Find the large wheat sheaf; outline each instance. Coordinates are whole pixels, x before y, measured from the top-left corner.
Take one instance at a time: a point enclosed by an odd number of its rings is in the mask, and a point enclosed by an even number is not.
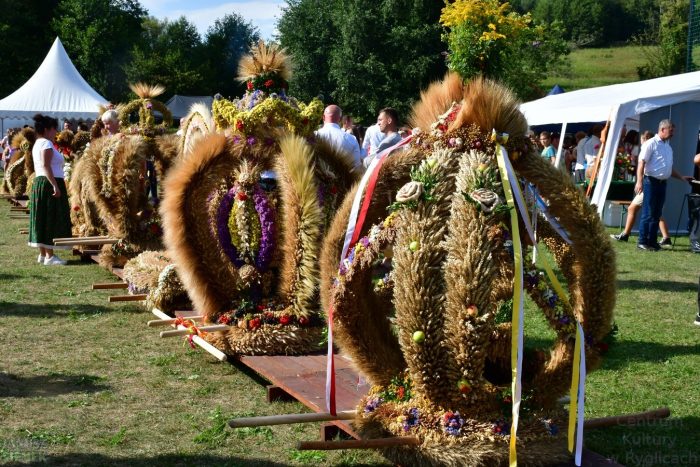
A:
[[[219,134],[211,134],[202,138],[168,177],[165,184],[165,197],[161,207],[167,248],[190,295],[196,311],[203,314],[209,322],[227,323],[232,327],[226,332],[205,335],[207,339],[228,354],[296,354],[318,349],[324,322],[318,313],[319,275],[317,260],[324,233],[340,201],[356,180],[350,157],[320,142],[312,144],[297,135],[280,136],[273,131],[267,139],[228,138]],[[275,170],[277,183],[260,176],[268,170]]]
[[[598,345],[610,330],[615,297],[615,255],[596,212],[568,177],[538,156],[525,139],[526,123],[511,93],[493,82],[479,79],[464,85],[453,76],[425,91],[412,119],[421,125],[409,150],[391,155],[380,171],[361,239],[339,267],[338,262],[353,191],[340,208],[325,242],[322,257],[322,303],[333,308],[337,342],[374,386],[359,406],[355,426],[367,437],[411,435],[422,440],[416,448],[387,448],[383,452],[394,461],[407,465],[502,465],[508,463],[511,333],[510,316],[513,291],[513,232],[496,155],[504,143],[517,175],[535,186],[573,242],[570,246],[544,232],[568,282],[569,298],[556,295],[553,286],[539,268],[526,262],[524,277],[527,294],[541,310],[555,337],[549,349],[526,352],[523,367],[523,400],[518,435],[518,461],[522,464],[547,464],[567,457],[563,439],[565,415],[556,402],[570,386],[576,324],[578,319],[585,330],[587,363],[591,371],[601,362]],[[510,135],[506,144],[504,137],[491,138],[492,130]],[[528,243],[523,236],[524,256],[529,259]],[[387,198],[392,200],[390,215],[386,216]]]

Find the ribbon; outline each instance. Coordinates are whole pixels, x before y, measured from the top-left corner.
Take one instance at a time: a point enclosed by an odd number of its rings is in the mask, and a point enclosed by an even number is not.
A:
[[[567,233],[558,221],[550,214],[545,202],[539,195],[535,193],[535,201],[538,208],[542,213],[545,218],[564,241],[569,244],[573,244]]]
[[[512,232],[514,259],[514,284],[512,326],[511,351],[512,389],[512,420],[510,434],[510,440],[509,459],[511,467],[517,466],[516,440],[522,391],[521,379],[522,375],[523,341],[523,277],[522,248],[520,237],[517,212],[511,188],[512,181],[509,177],[508,164],[508,155],[504,147],[499,144],[497,152],[497,160],[502,180],[507,182],[502,184],[507,203],[510,208],[511,228]],[[522,196],[518,187],[517,192]]]
[[[194,336],[199,336],[201,337],[207,334],[206,331],[203,331],[198,328],[193,320],[189,319],[184,319],[178,316],[173,324],[187,328],[188,333],[185,337],[185,342],[189,343],[190,347],[194,350],[196,347],[193,341]]]
[[[340,258],[340,265],[345,260],[348,251],[357,241],[361,232],[377,181],[379,172],[387,156],[393,151],[411,141],[412,136],[410,135],[394,145],[382,151],[372,161],[361,179],[352,205]],[[326,404],[328,412],[332,415],[336,415],[335,378],[335,369],[333,347],[333,324],[334,308],[332,304],[328,310],[328,340],[326,386]]]
[[[583,434],[585,391],[586,368],[585,359],[585,345],[583,329],[580,323],[577,321],[577,331],[575,343],[572,382],[570,392],[569,421],[568,432],[568,451],[574,453],[574,444],[575,446],[575,464],[581,467],[583,440]],[[574,431],[577,435],[574,441]]]

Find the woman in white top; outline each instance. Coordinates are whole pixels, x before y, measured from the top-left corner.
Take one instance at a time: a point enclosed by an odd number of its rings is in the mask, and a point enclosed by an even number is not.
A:
[[[38,263],[46,265],[66,265],[65,261],[54,255],[54,249],[67,249],[71,247],[62,247],[53,245],[53,238],[71,237],[71,226],[68,196],[63,176],[64,158],[56,149],[53,143],[57,131],[58,121],[54,118],[37,114],[34,118],[34,126],[38,137],[32,149],[32,154],[35,171],[35,176],[30,197],[30,207],[29,246],[39,248]]]

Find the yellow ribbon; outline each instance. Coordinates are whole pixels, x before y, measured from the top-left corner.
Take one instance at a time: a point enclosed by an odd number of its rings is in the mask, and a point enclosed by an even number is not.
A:
[[[506,151],[504,147],[499,145],[497,153],[497,161],[501,175],[505,198],[510,209],[511,227],[511,234],[513,243],[514,261],[514,284],[513,303],[511,349],[512,390],[513,412],[510,434],[509,460],[511,467],[517,467],[516,439],[519,414],[520,396],[519,392],[521,375],[518,366],[518,359],[521,352],[522,329],[521,324],[523,281],[522,272],[522,248],[519,230],[518,215],[505,164]],[[498,136],[494,129],[492,133],[492,139],[498,140]]]
[[[580,375],[580,356],[582,344],[579,331],[577,328],[575,343],[572,381],[570,391],[569,416],[568,433],[568,450],[573,453],[574,447],[574,439],[578,405],[578,391]]]

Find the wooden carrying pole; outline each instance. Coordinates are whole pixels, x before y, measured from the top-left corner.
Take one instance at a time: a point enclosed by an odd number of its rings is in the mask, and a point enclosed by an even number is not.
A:
[[[110,237],[104,236],[85,236],[83,237],[69,237],[55,238],[53,239],[54,243],[57,242],[70,241],[75,240],[79,240],[100,239],[105,239]]]
[[[123,302],[138,301],[142,301],[146,300],[147,296],[146,294],[136,294],[132,295],[117,295],[108,297],[108,302]]]
[[[167,319],[151,320],[147,322],[147,326],[150,327],[162,326],[167,325],[171,325],[175,324],[178,320],[178,318],[169,318]],[[189,316],[181,318],[184,320],[189,320],[196,321],[201,320],[205,317],[201,316]]]
[[[192,342],[193,342],[216,358],[217,360],[222,361],[227,361],[227,355],[199,336],[196,335],[192,336]],[[171,317],[166,314],[162,311],[156,308],[152,308],[152,313],[157,317],[162,320],[171,319]],[[186,329],[184,326],[178,325],[178,329]]]
[[[334,416],[329,413],[315,413],[293,414],[239,418],[230,420],[228,423],[231,428],[253,427],[302,423],[323,422],[341,420],[350,420],[354,419],[356,415],[356,411],[341,411]]]
[[[407,436],[401,436],[399,437],[368,439],[352,440],[330,441],[302,441],[297,444],[297,450],[330,450],[353,449],[372,449],[402,446],[416,446],[422,444],[419,438]]]
[[[117,289],[126,289],[128,288],[128,284],[124,282],[117,282],[115,283],[96,283],[92,284],[92,290]]]
[[[160,337],[163,338],[171,337],[180,336],[186,335],[190,333],[190,328],[185,328],[183,329],[179,329],[164,331],[160,331]],[[229,325],[209,325],[207,326],[201,326],[197,328],[201,331],[210,332],[225,331],[229,329]]]
[[[589,429],[608,427],[618,425],[632,425],[644,421],[666,418],[670,417],[670,409],[667,407],[657,409],[638,413],[625,415],[605,417],[586,420],[584,422],[584,428]]]
[[[76,239],[60,241],[54,241],[55,245],[65,246],[78,245],[90,246],[95,245],[107,245],[116,244],[118,241],[118,239],[110,238],[102,238],[98,239]]]

